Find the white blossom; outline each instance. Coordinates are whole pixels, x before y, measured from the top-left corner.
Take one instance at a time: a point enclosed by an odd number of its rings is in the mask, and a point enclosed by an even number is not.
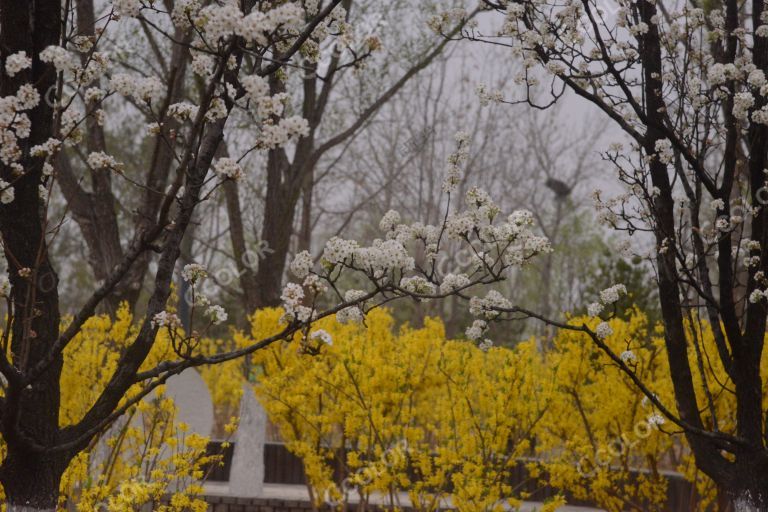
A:
[[[589,316],[594,317],[596,317],[601,314],[604,308],[603,304],[596,302],[588,305],[587,311]]]
[[[357,323],[362,322],[364,315],[363,311],[361,308],[362,302],[357,305],[349,306],[339,311],[336,315],[337,320],[342,323],[352,322]],[[345,292],[344,297],[344,301],[347,303],[354,302],[358,302],[368,294],[364,290],[350,289]]]
[[[620,360],[626,364],[631,365],[637,363],[637,358],[635,354],[632,350],[624,350],[620,355]]]
[[[495,290],[490,290],[484,298],[482,298],[475,296],[470,299],[470,314],[476,317],[484,317],[487,319],[495,319],[501,312],[497,309],[507,309],[512,307],[512,304],[497,291]]]
[[[595,331],[596,336],[601,339],[604,339],[611,335],[614,332],[610,325],[606,322],[601,322],[597,327]]]
[[[217,325],[225,322],[228,318],[228,314],[222,306],[218,305],[210,305],[206,310],[206,316],[211,319],[212,324]]]
[[[639,22],[639,23],[632,25],[629,30],[632,35],[636,36],[640,35],[645,34],[649,31],[649,26],[643,22]]]
[[[195,118],[199,110],[199,107],[190,103],[186,102],[181,102],[172,104],[168,108],[167,113],[168,115],[180,120],[191,120]]]
[[[655,150],[660,162],[667,164],[671,164],[674,158],[674,154],[672,150],[672,146],[671,142],[667,139],[660,139],[655,142]]]
[[[358,323],[362,322],[363,318],[363,312],[359,307],[355,306],[350,306],[339,311],[336,315],[336,319],[341,323],[347,323],[349,322]]]
[[[272,32],[281,26],[288,30],[298,28],[304,20],[304,12],[296,3],[288,2],[266,12],[255,10],[239,20],[235,26],[236,33],[242,37],[247,41],[262,45],[267,44],[268,40],[265,35]]]
[[[405,272],[413,270],[415,266],[415,262],[413,257],[409,255],[402,243],[396,240],[375,240],[372,246],[355,249],[353,254],[356,267],[364,270],[376,276],[381,276],[393,270],[398,270]]]
[[[116,92],[124,96],[133,98],[140,101],[157,102],[164,96],[165,88],[162,82],[157,77],[136,77],[123,73],[119,73],[112,76],[110,80],[110,88]]]
[[[167,327],[172,329],[177,328],[181,326],[181,321],[176,314],[165,311],[161,311],[153,316],[151,323],[152,327]]]
[[[190,64],[190,68],[194,74],[205,78],[213,75],[216,65],[216,61],[212,56],[198,53],[193,56]]]
[[[42,62],[50,63],[55,67],[58,72],[64,72],[72,70],[75,66],[75,62],[72,57],[69,51],[59,46],[49,46],[39,53],[39,57]]]
[[[195,263],[191,263],[184,266],[181,273],[183,279],[187,282],[193,285],[206,278],[208,274],[206,267],[203,265]]]
[[[304,280],[303,286],[311,291],[316,294],[320,294],[325,292],[328,288],[319,276],[315,274],[308,274]]]
[[[209,5],[201,9],[198,17],[199,23],[204,27],[206,39],[212,44],[217,44],[219,40],[224,39],[234,34],[237,27],[243,17],[243,14],[235,3],[225,3],[221,5],[215,4]]]
[[[625,295],[627,292],[626,287],[622,284],[617,284],[600,292],[600,299],[602,303],[606,305],[614,303],[618,301],[621,295]]]
[[[460,240],[469,235],[469,234],[475,227],[475,221],[469,213],[465,212],[458,214],[450,214],[446,220],[445,229],[447,236],[454,240]]]
[[[359,246],[355,240],[345,240],[338,237],[332,237],[326,244],[323,255],[324,260],[331,264],[341,263],[352,257]]]
[[[486,352],[489,350],[493,347],[493,341],[487,338],[478,344],[478,347],[481,351]]]
[[[764,299],[768,298],[768,290],[762,290],[756,289],[751,292],[749,299],[750,303],[757,303]]]
[[[464,287],[470,284],[470,280],[466,274],[454,274],[450,273],[445,275],[440,286],[440,293],[447,294]]]
[[[400,285],[401,288],[408,292],[421,295],[431,295],[435,293],[435,288],[434,284],[430,282],[422,276],[414,276],[412,277],[406,277],[401,280]]]
[[[461,167],[468,159],[469,155],[468,151],[469,141],[469,134],[460,130],[454,137],[456,142],[456,149],[448,158],[448,168],[442,186],[443,192],[448,193],[455,191],[458,184],[461,180],[462,176]]]
[[[382,218],[379,225],[381,230],[386,232],[394,229],[396,225],[400,222],[400,215],[397,211],[393,210],[388,210]]]
[[[14,199],[15,195],[14,188],[7,182],[1,179],[0,180],[0,203],[5,204],[10,204]]]
[[[747,79],[748,83],[754,87],[759,88],[763,86],[767,83],[765,75],[763,71],[759,69],[755,69],[750,72]]]
[[[486,85],[481,83],[477,85],[475,91],[478,97],[481,106],[486,106],[492,103],[499,103],[503,101],[503,93],[499,90],[495,90],[489,91]]]
[[[30,68],[32,64],[32,60],[28,57],[24,51],[20,51],[10,55],[6,58],[5,67],[6,74],[11,77],[16,75],[16,74],[24,69]]]
[[[213,166],[214,168],[214,172],[222,179],[231,179],[237,181],[243,176],[243,169],[237,161],[228,157],[223,157],[215,161]]]
[[[194,19],[201,6],[199,0],[175,0],[173,9],[171,15],[172,20],[175,26],[182,28],[187,28],[190,24],[190,19]]]
[[[307,277],[313,265],[311,254],[305,250],[296,254],[290,264],[290,270],[295,276],[301,279]]]
[[[269,94],[269,86],[267,81],[263,77],[256,75],[250,75],[241,78],[240,81],[248,96],[252,101],[256,101]]]
[[[310,335],[310,339],[315,340],[319,340],[326,345],[330,346],[333,344],[332,337],[328,332],[322,329],[318,329],[313,331]]]
[[[284,288],[281,297],[284,309],[288,312],[294,312],[301,303],[304,298],[304,292],[301,286],[295,283],[288,283]]]
[[[750,92],[741,92],[735,94],[733,98],[733,115],[738,119],[747,120],[748,110],[753,107],[755,103],[755,99]]]
[[[103,152],[91,152],[87,158],[87,162],[90,167],[95,170],[102,169],[110,169],[121,170],[123,166],[113,157]]]
[[[518,227],[529,226],[533,224],[533,215],[530,211],[526,210],[517,210],[508,216],[508,222]]]
[[[264,149],[273,149],[287,144],[291,139],[303,137],[309,135],[309,125],[307,120],[299,116],[292,116],[292,117],[280,119],[277,125],[273,124],[267,124],[263,125],[258,141],[260,146]]]
[[[658,427],[666,423],[666,419],[662,416],[658,414],[652,414],[646,420],[649,425],[653,427]]]
[[[358,301],[369,294],[363,290],[351,289],[345,292],[344,299],[345,302],[354,302]]]
[[[91,87],[85,90],[84,97],[85,103],[97,102],[101,100],[105,97],[105,91],[97,87]]]
[[[476,319],[471,326],[467,328],[465,332],[466,336],[470,339],[475,340],[479,339],[484,333],[487,328],[487,322],[483,320]]]

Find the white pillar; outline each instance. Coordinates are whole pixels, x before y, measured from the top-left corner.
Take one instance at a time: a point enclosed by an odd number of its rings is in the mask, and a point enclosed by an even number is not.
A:
[[[264,446],[266,438],[266,429],[267,419],[265,411],[256,398],[250,384],[246,382],[243,387],[243,393],[241,401],[239,427],[234,437],[235,444],[229,482],[229,492],[230,496],[247,498],[260,497],[263,491],[264,475]]]
[[[182,422],[188,425],[191,432],[207,437],[211,435],[214,422],[214,410],[211,395],[205,382],[196,369],[190,368],[168,379],[166,387],[166,396],[173,399],[176,406],[176,413],[175,420],[177,424]]]

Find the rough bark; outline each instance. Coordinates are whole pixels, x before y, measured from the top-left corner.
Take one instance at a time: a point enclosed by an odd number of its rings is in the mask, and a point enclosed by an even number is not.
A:
[[[298,251],[310,251],[311,247],[312,229],[313,225],[312,218],[314,182],[314,168],[311,168],[305,177],[302,189],[301,208],[301,221],[299,230],[298,245]]]
[[[280,305],[280,290],[292,233],[296,202],[299,196],[300,188],[294,181],[295,167],[290,164],[283,149],[269,150],[267,166],[267,188],[261,237],[270,251],[266,251],[259,263],[256,275],[257,308]]]
[[[31,130],[22,160],[26,173],[14,181],[15,200],[0,208],[0,228],[12,286],[11,299],[14,314],[10,326],[10,355],[13,367],[20,373],[46,354],[50,346],[58,338],[60,319],[58,296],[58,277],[49,258],[46,236],[46,220],[42,214],[38,188],[42,180],[42,160],[29,157],[28,147],[46,141],[53,133],[53,107],[46,102],[42,102],[30,112]],[[49,445],[57,442],[62,358],[58,355],[35,382],[23,386],[16,372],[6,367],[3,372],[10,377],[4,399],[0,425],[6,447],[6,455],[0,467],[0,479],[10,505],[15,508],[23,507],[47,511],[55,506],[61,474],[69,461],[67,453],[43,454],[33,444]],[[42,97],[57,82],[54,70],[37,59],[38,53],[47,46],[58,43],[60,27],[60,3],[56,0],[43,0],[27,3],[3,0],[0,4],[0,46],[3,56],[19,51],[25,51],[34,57],[32,68],[12,78],[3,76],[0,86],[2,96],[13,95],[20,84],[34,83]],[[3,179],[13,180],[9,169],[4,166],[1,170]],[[9,363],[2,355],[4,366]]]

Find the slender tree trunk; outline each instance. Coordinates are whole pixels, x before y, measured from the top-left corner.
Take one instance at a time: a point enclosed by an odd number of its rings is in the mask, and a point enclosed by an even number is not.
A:
[[[292,163],[283,147],[270,150],[267,157],[267,184],[261,240],[266,243],[267,249],[260,260],[256,274],[256,307],[270,307],[279,305],[284,271],[294,229],[294,222],[297,204],[303,187],[304,174],[317,163],[317,158],[312,156],[314,141],[311,135],[300,139]],[[270,94],[285,92],[285,84],[270,76]],[[312,107],[305,105],[303,112],[312,111]]]
[[[263,227],[261,237],[268,245],[268,249],[259,263],[256,275],[257,289],[257,307],[263,307],[276,306],[280,304],[280,294],[283,275],[292,234],[296,203],[298,197],[299,187],[282,181],[291,173],[286,171],[290,166],[284,152],[280,149],[271,151],[268,160],[267,195],[265,203]]]
[[[256,276],[253,266],[254,255],[261,259],[264,255],[260,254],[255,255],[248,251],[245,239],[245,231],[242,216],[237,182],[228,179],[223,185],[229,222],[230,239],[241,286],[246,315],[251,314],[258,306],[258,300]]]
[[[122,261],[124,254],[120,239],[120,232],[117,215],[116,200],[112,191],[111,173],[107,172],[91,171],[91,179],[93,192],[90,196],[92,200],[92,212],[97,234],[90,247],[99,257],[98,263],[92,264],[97,280],[101,281],[107,278],[114,267]],[[94,0],[78,0],[76,4],[77,20],[77,28],[79,35],[96,38]],[[103,128],[92,115],[86,119],[87,134],[86,145],[89,152],[107,151],[106,140]],[[122,301],[130,300],[130,296],[125,294],[125,290],[119,290],[106,298],[103,305],[104,310],[111,315],[115,314]],[[88,87],[101,87],[101,78],[96,78]],[[98,106],[93,102],[87,106],[87,110],[95,110]],[[85,63],[86,56],[81,57]]]
[[[314,187],[314,167],[307,172],[302,188],[302,210],[301,221],[298,244],[298,250],[301,251],[305,250],[309,252],[311,248],[312,226],[312,203]]]

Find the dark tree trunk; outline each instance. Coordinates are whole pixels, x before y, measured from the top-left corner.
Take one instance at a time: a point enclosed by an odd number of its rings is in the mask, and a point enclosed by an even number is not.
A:
[[[316,165],[319,157],[313,154],[314,146],[314,134],[310,132],[310,136],[299,139],[292,163],[283,147],[269,150],[267,157],[267,183],[261,239],[266,246],[259,263],[255,278],[257,307],[271,307],[279,305],[284,271],[294,229],[295,215],[306,173]],[[304,95],[303,114],[305,118],[309,119],[313,130],[319,120],[320,113],[315,108],[315,80],[311,78],[304,82]],[[272,75],[270,79],[270,94],[285,92],[285,84]]]
[[[14,180],[8,167],[2,167],[2,178],[14,184],[15,200],[0,208],[0,227],[6,259],[9,263],[8,275],[12,286],[10,300],[13,306],[13,319],[10,325],[10,362],[3,359],[3,364],[13,367],[3,369],[9,381],[5,392],[0,429],[6,448],[6,455],[0,467],[0,478],[11,510],[53,510],[57,501],[60,478],[71,456],[65,452],[50,453],[44,447],[55,444],[59,435],[60,378],[62,366],[62,356],[54,357],[40,376],[29,384],[21,381],[18,375],[45,357],[51,344],[58,338],[60,321],[57,275],[49,259],[46,235],[46,223],[37,187],[42,183],[42,159],[29,157],[29,147],[43,142],[53,135],[53,108],[47,101],[42,101],[30,113],[31,129],[29,139],[19,142],[24,152],[20,162],[26,172],[22,177]],[[59,43],[61,6],[59,0],[40,0],[33,2],[2,0],[0,4],[0,50],[3,54],[3,61],[8,54],[24,51],[33,58],[32,68],[12,77],[3,76],[0,82],[0,95],[13,95],[21,84],[33,83],[43,99],[56,82],[56,74],[52,67],[41,62],[37,57],[42,48]]]
[[[256,277],[253,265],[258,264],[253,257],[263,258],[262,254],[253,254],[246,248],[245,231],[239,197],[238,185],[235,181],[227,180],[223,185],[228,215],[230,236],[236,265],[238,272],[245,308],[246,316],[252,313],[258,306],[258,299]]]
[[[269,151],[267,174],[267,189],[261,238],[266,243],[268,248],[259,262],[256,278],[257,307],[279,306],[282,281],[291,238],[293,231],[293,224],[297,199],[299,195],[299,186],[286,181],[290,179],[290,165],[283,149]]]
[[[723,487],[725,496],[729,504],[729,509],[733,512],[768,512],[768,463],[758,455],[752,454],[745,454],[744,458],[739,458],[734,466]]]
[[[302,210],[301,221],[298,244],[298,251],[311,251],[311,245],[313,222],[312,216],[314,184],[314,167],[308,171],[303,184],[302,193]]]
[[[3,466],[3,473],[2,484],[8,500],[7,507],[7,512],[23,512],[54,511],[59,497],[59,488],[62,474],[68,463],[61,457],[51,458],[30,452],[20,451],[9,451]]]

